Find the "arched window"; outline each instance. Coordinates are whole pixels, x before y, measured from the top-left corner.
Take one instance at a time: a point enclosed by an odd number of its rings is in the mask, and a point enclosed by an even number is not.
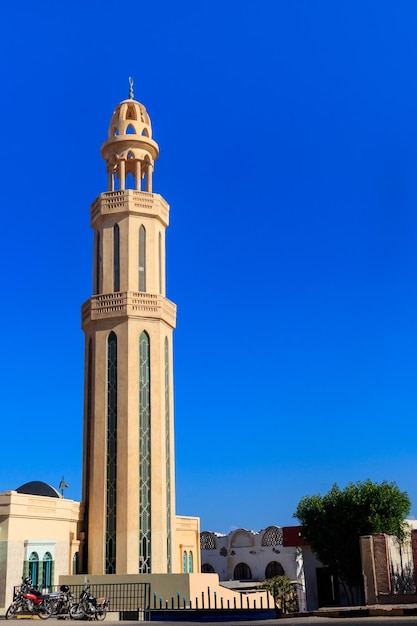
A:
[[[146,232],[144,226],[142,225],[139,230],[139,292],[146,292]]]
[[[215,571],[214,567],[210,564],[208,563],[204,563],[201,569],[202,573],[215,573]]]
[[[139,557],[140,569],[139,573],[151,573],[151,441],[150,418],[150,341],[147,333],[142,331],[139,341],[139,540],[140,552]]]
[[[272,578],[276,576],[280,576],[284,575],[284,570],[281,564],[280,563],[276,561],[271,561],[267,566],[265,572],[265,578],[268,579]]]
[[[105,547],[105,570],[106,574],[112,574],[116,573],[116,527],[117,511],[116,507],[117,503],[117,335],[112,331],[108,336],[107,351],[107,465],[106,488],[106,524]]]
[[[234,580],[251,580],[252,576],[250,568],[246,563],[240,563],[235,567],[234,572]]]
[[[115,224],[113,228],[113,291],[116,292],[120,291],[120,232],[118,224]]]
[[[137,120],[136,110],[134,105],[129,105],[128,103],[127,108],[126,115],[126,119],[133,120]]]
[[[271,526],[266,528],[263,534],[262,539],[261,546],[273,546],[282,545],[283,537],[282,533],[282,529],[276,526]]]
[[[183,573],[187,573],[187,553],[185,550],[183,553]]]
[[[126,129],[126,130],[125,134],[136,134],[135,128],[134,128],[132,124],[129,124]]]
[[[193,573],[193,554],[191,550],[188,555],[188,571],[189,573]]]
[[[211,532],[210,532],[205,531],[200,534],[200,546],[201,550],[213,550],[217,548],[216,536]]]
[[[36,552],[32,552],[29,557],[29,576],[31,579],[33,585],[38,585],[39,563],[39,557],[37,553]]]
[[[52,584],[52,569],[53,565],[52,556],[50,552],[46,552],[43,558],[42,586],[42,589],[49,589]]]

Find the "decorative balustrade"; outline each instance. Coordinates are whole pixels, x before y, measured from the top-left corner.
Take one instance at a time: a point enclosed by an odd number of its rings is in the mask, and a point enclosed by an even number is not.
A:
[[[93,296],[86,302],[82,305],[82,326],[90,320],[96,320],[117,317],[142,317],[162,319],[167,322],[170,326],[175,327],[176,313],[176,305],[161,295],[138,292],[117,292]]]
[[[110,192],[105,192],[99,195],[91,206],[91,221],[93,224],[100,214],[119,213],[128,211],[149,214],[149,213],[158,214],[163,222],[167,225],[169,207],[165,200],[158,194],[129,189]]]

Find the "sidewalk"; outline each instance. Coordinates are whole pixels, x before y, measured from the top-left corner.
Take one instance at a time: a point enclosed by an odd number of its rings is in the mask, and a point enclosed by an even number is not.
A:
[[[309,614],[318,617],[377,617],[384,616],[388,617],[399,616],[417,616],[417,604],[406,604],[392,605],[389,604],[385,605],[374,605],[362,606],[340,607],[325,607],[312,612]]]

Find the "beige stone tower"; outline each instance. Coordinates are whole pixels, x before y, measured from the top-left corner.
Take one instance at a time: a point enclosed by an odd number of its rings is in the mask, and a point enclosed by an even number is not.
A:
[[[175,526],[172,339],[176,318],[176,306],[165,297],[165,233],[169,217],[169,206],[160,195],[153,193],[152,174],[159,150],[152,136],[151,122],[145,107],[133,99],[132,88],[129,97],[118,105],[111,118],[107,139],[100,150],[108,172],[108,191],[101,193],[91,206],[91,225],[94,232],[93,295],[82,307],[82,327],[85,334],[85,374],[83,492],[85,512],[85,566],[89,574],[171,573]]]

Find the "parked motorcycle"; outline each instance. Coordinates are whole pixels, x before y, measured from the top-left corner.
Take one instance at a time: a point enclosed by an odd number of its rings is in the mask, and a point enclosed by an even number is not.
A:
[[[74,599],[68,585],[61,585],[59,592],[54,592],[50,594],[50,604],[53,616],[65,616],[69,614],[71,608],[74,603]]]
[[[101,621],[105,619],[109,606],[109,598],[101,597],[103,598],[96,598],[90,594],[90,587],[87,583],[81,593],[79,603],[73,604],[69,611],[70,619],[95,619]]]
[[[20,614],[27,612],[33,615],[37,615],[42,619],[46,619],[50,617],[52,612],[49,600],[49,595],[43,595],[36,589],[32,586],[32,582],[30,578],[25,578],[22,583],[19,590],[16,593],[13,601],[6,611],[6,619],[11,619],[16,617]]]

